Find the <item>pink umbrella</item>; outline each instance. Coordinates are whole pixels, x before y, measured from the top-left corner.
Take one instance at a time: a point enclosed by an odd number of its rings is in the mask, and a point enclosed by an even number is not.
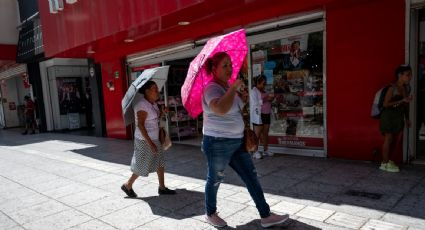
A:
[[[233,70],[232,75],[229,81],[232,84],[236,79],[247,53],[247,43],[244,29],[242,29],[237,31],[210,39],[201,51],[190,64],[187,76],[181,90],[182,101],[185,108],[191,117],[196,118],[202,111],[202,97],[204,88],[213,78],[213,76],[207,73],[204,67],[206,60],[218,52],[226,52],[231,58]]]

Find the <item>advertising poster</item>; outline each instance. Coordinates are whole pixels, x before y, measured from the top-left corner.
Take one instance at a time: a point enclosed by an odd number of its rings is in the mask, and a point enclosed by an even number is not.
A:
[[[288,69],[290,70],[295,69],[299,69],[303,68],[304,64],[304,61],[306,57],[308,42],[308,35],[306,34],[302,35],[281,39],[282,52],[284,55],[284,69]]]
[[[81,78],[64,77],[62,78],[57,78],[57,85],[60,113],[62,115],[66,115],[69,113],[79,113],[82,107],[81,95],[82,89],[82,83]]]

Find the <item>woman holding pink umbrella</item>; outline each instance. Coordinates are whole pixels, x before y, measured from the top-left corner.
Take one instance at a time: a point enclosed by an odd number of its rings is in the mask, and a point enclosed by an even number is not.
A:
[[[226,52],[218,52],[206,61],[204,67],[207,73],[213,76],[212,81],[207,84],[203,92],[202,103],[204,120],[203,125],[203,134],[202,149],[207,158],[208,168],[207,180],[205,189],[206,221],[210,224],[216,227],[223,227],[228,224],[218,216],[216,204],[218,188],[225,176],[224,171],[228,164],[240,177],[245,183],[250,194],[255,203],[261,217],[261,227],[268,227],[283,223],[289,219],[289,215],[277,215],[270,212],[270,208],[265,199],[263,191],[256,174],[256,170],[252,160],[250,154],[242,149],[242,142],[244,127],[244,123],[241,112],[244,102],[237,92],[239,88],[243,84],[243,80],[237,80],[230,86],[228,82],[232,75],[232,62],[229,56]],[[247,100],[245,94],[243,99]]]

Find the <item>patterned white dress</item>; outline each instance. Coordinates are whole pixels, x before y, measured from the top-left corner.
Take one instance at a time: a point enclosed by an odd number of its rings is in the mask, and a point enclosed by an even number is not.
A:
[[[165,163],[164,152],[161,144],[159,141],[159,109],[156,103],[152,104],[145,99],[142,94],[133,101],[133,108],[135,113],[135,117],[137,117],[137,112],[141,110],[145,111],[148,115],[145,123],[145,127],[147,130],[149,136],[156,146],[158,151],[157,153],[153,153],[148,143],[144,138],[141,133],[137,125],[137,118],[136,121],[136,129],[134,135],[134,151],[131,163],[131,171],[135,174],[139,176],[147,177],[149,173],[155,172],[161,167],[165,167]]]

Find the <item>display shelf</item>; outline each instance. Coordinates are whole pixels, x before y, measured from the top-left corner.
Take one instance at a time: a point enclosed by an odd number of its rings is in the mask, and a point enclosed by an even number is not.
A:
[[[169,101],[170,113],[169,115],[170,119],[170,135],[173,137],[177,137],[180,142],[180,137],[193,136],[198,136],[199,124],[199,119],[193,119],[189,116],[182,103],[180,97],[169,97]]]

